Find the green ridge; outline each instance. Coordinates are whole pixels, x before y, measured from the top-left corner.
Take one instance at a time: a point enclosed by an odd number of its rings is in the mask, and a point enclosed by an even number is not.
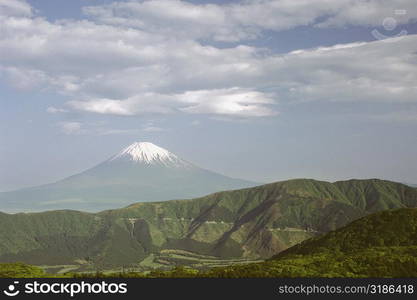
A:
[[[394,208],[417,207],[417,189],[398,183],[373,179],[369,180],[352,180],[333,183],[304,179],[296,179],[241,190],[221,192],[190,200],[177,200],[134,204],[121,209],[111,210],[93,214],[74,211],[52,211],[40,213],[0,214],[0,262],[13,262],[17,261],[51,267],[61,265],[76,271],[112,270],[116,268],[140,268],[145,269],[153,264],[159,266],[158,259],[164,261],[163,251],[169,250],[184,251],[199,255],[214,257],[226,263],[237,259],[250,261],[267,258],[307,239],[339,228],[353,221],[376,211]],[[186,258],[180,261],[190,260]]]
[[[201,272],[197,276],[208,277],[417,277],[417,208],[404,208],[375,213],[355,221],[342,228],[314,238],[309,239],[278,254],[265,262],[250,264],[242,266],[230,266],[212,269],[207,272]],[[180,277],[187,277],[189,273],[185,269]],[[171,276],[168,271],[158,276]]]

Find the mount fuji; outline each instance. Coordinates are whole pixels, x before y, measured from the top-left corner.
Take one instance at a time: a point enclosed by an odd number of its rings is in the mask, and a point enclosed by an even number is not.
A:
[[[146,142],[135,142],[109,159],[90,169],[54,183],[7,192],[0,193],[0,211],[7,212],[29,212],[60,209],[68,209],[88,211],[93,212],[108,209],[118,208],[136,202],[162,201],[166,200],[199,197],[210,193],[227,190],[255,186],[256,183],[228,177],[199,167],[156,145]]]

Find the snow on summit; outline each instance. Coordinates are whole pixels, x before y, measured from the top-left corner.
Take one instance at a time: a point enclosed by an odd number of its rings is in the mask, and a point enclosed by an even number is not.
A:
[[[128,159],[135,162],[142,163],[150,165],[161,165],[174,167],[187,166],[191,166],[191,164],[181,159],[174,154],[165,149],[158,146],[152,143],[148,142],[135,142],[122,150],[122,151],[111,159],[111,161],[119,159]]]

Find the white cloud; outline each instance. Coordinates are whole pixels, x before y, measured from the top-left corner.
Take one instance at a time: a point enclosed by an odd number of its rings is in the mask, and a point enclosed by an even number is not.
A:
[[[145,131],[162,131],[163,129],[152,125],[153,127],[148,123],[142,126],[142,128],[131,128],[127,129],[119,128],[110,128],[102,123],[97,123],[91,122],[83,123],[76,121],[66,121],[57,123],[58,127],[60,128],[61,132],[67,135],[94,135],[98,136],[113,135],[132,135],[139,134]]]
[[[349,25],[374,26],[380,26],[385,18],[394,16],[400,24],[417,20],[417,13],[414,0],[339,0],[335,1],[325,0],[251,0],[230,4],[194,4],[186,1],[174,0],[150,0],[146,1],[136,1],[116,2],[104,5],[87,7],[83,10],[86,15],[104,24],[131,27],[167,35],[191,38],[197,38],[236,42],[240,40],[257,38],[265,30],[282,31],[300,26],[309,25],[320,27],[341,27]],[[395,16],[395,10],[405,10],[407,14]]]
[[[417,44],[417,35],[410,35],[394,43],[387,43],[383,41],[378,41],[366,43],[356,43],[294,52],[280,57],[275,57],[271,59],[268,72],[272,77],[280,80],[278,87],[281,98],[297,101],[377,101],[404,102],[416,102],[417,65],[415,62],[417,58],[416,48]]]
[[[77,110],[91,112],[102,114],[109,114],[127,116],[150,113],[161,114],[170,113],[174,111],[174,99],[167,95],[156,94],[152,93],[147,93],[143,94],[137,95],[122,100],[104,99],[95,99],[84,101],[72,101],[68,102],[69,106]]]
[[[212,38],[219,41],[235,41],[246,38],[254,37],[255,29],[244,29],[230,21],[230,15],[227,10],[228,6],[224,6],[211,4],[204,4],[196,5],[185,1],[173,0],[154,0],[137,2],[139,1],[117,2],[106,5],[85,7],[83,10],[85,14],[104,24],[133,27],[164,35],[178,36],[182,38]]]
[[[0,10],[0,66],[1,78],[17,88],[26,89],[45,89],[66,95],[72,100],[67,103],[68,109],[104,114],[127,116],[143,114],[209,114],[221,116],[256,117],[272,116],[277,114],[274,104],[278,101],[399,101],[416,102],[417,62],[417,35],[409,35],[393,43],[375,42],[354,43],[314,49],[306,49],[278,55],[264,49],[240,45],[223,48],[201,44],[198,38],[225,39],[233,37],[242,40],[265,29],[281,30],[307,24],[318,26],[343,26],[349,23],[369,25],[392,8],[407,9],[407,19],[413,18],[414,11],[408,0],[382,1],[366,1],[373,9],[355,18],[343,14],[345,6],[360,7],[364,1],[299,0],[251,1],[226,5],[200,5],[177,1],[120,2],[109,6],[91,7],[85,10],[97,20],[72,20],[53,22],[23,12],[28,3],[16,0],[21,6],[22,13]],[[164,31],[172,21],[176,20],[173,33]],[[169,5],[172,10],[160,10],[161,5]],[[135,25],[128,22],[142,22],[146,25]],[[371,12],[375,17],[367,18]]]
[[[129,100],[122,101],[118,100],[102,99],[96,99],[98,100],[82,101],[72,101],[68,103],[71,107],[75,109],[80,110],[102,114],[107,114],[122,115],[127,116],[135,114],[129,104]]]
[[[23,67],[5,66],[0,66],[0,73],[6,80],[10,85],[17,89],[22,90],[29,90],[35,88],[41,88],[44,84],[48,83],[48,79],[46,74],[41,70],[32,69],[28,69]]]
[[[193,91],[189,91],[179,94],[147,94],[139,95],[123,100],[97,99],[85,101],[75,101],[69,102],[70,106],[75,109],[103,114],[126,115],[124,116],[149,113],[172,113],[178,110],[192,114],[213,114],[246,117],[258,117],[276,115],[275,111],[267,106],[275,102],[270,97],[260,92],[247,89],[233,88],[228,89],[201,90]]]
[[[379,26],[383,25],[383,21],[387,18],[393,17],[399,25],[417,21],[417,15],[416,4],[414,0],[375,0],[367,1],[351,0],[349,1],[341,1],[345,3],[330,16],[322,22],[316,25],[320,27],[342,27],[348,25],[371,26]]]
[[[82,133],[82,123],[78,122],[60,122],[58,124],[61,129],[61,131],[65,134],[69,135],[78,134]]]
[[[232,88],[228,89],[208,90],[188,91],[182,94],[176,96],[179,101],[190,105],[188,105],[181,110],[193,114],[213,114],[246,117],[256,117],[271,116],[277,114],[277,113],[266,105],[275,103],[272,99],[263,93],[257,91],[240,89],[238,88]]]
[[[62,113],[69,112],[66,109],[53,107],[54,106],[49,106],[51,107],[48,107],[46,111],[49,113],[55,114],[56,113]]]
[[[5,15],[10,16],[31,16],[32,14],[32,9],[31,7],[26,1],[22,0],[0,0],[0,17]]]

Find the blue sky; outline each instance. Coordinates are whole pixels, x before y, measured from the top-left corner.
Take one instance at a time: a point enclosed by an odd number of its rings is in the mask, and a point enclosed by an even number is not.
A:
[[[304,177],[328,180],[376,177],[417,184],[416,150],[417,146],[417,11],[413,0],[343,0],[330,2],[325,0],[199,1],[159,0],[137,1],[81,0],[0,0],[0,191],[55,181],[88,168],[104,160],[134,141],[151,141],[203,167],[232,176],[262,182]]]

